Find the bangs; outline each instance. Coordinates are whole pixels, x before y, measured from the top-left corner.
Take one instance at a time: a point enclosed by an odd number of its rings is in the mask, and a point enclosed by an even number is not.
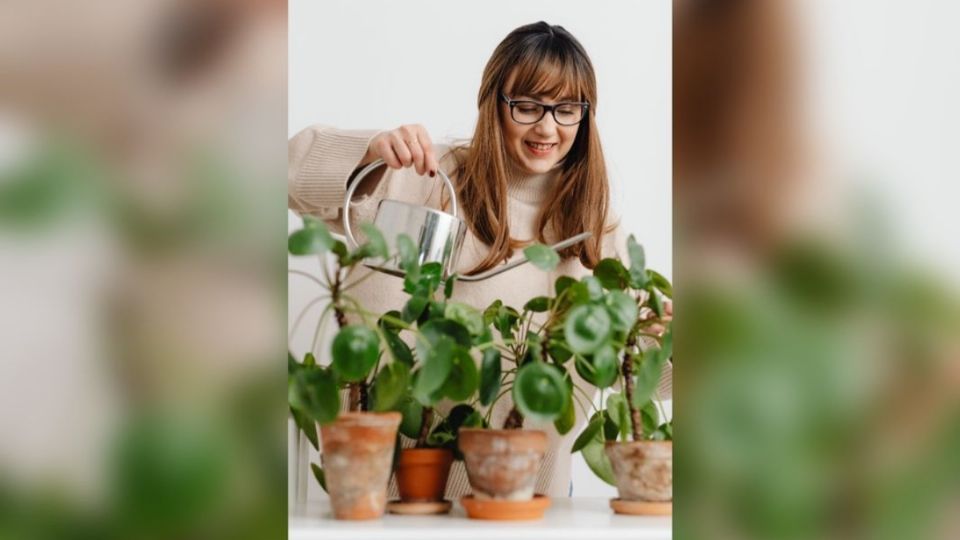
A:
[[[526,96],[548,98],[558,101],[590,101],[585,94],[585,81],[588,76],[585,71],[572,56],[561,50],[537,51],[519,58],[516,66],[512,72],[513,83],[508,92],[514,96],[521,95]]]

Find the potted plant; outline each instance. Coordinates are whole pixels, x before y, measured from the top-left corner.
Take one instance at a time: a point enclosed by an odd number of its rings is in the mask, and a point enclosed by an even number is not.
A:
[[[485,423],[473,406],[465,404],[476,394],[480,375],[471,352],[474,346],[491,342],[492,336],[482,325],[482,314],[471,306],[450,300],[456,278],[452,276],[443,279],[441,266],[437,263],[419,264],[413,241],[405,235],[400,235],[397,240],[401,268],[404,272],[404,291],[410,295],[402,310],[389,312],[381,318],[381,327],[396,355],[410,362],[411,374],[402,397],[394,405],[380,404],[385,407],[393,407],[404,415],[399,433],[416,441],[414,447],[400,450],[396,466],[396,476],[401,500],[390,504],[391,512],[409,514],[446,513],[451,507],[451,503],[443,499],[450,468],[456,456],[456,442],[460,426],[479,426]],[[458,404],[431,430],[438,415],[435,407],[442,398]],[[400,337],[406,333],[415,345],[412,351]],[[379,396],[377,382],[373,390]]]
[[[326,290],[330,301],[320,318],[315,336],[319,336],[325,320],[332,312],[339,328],[330,346],[330,365],[324,368],[318,365],[312,352],[305,355],[302,364],[288,354],[288,398],[291,414],[297,426],[321,453],[323,467],[310,464],[321,486],[330,494],[334,517],[338,519],[372,519],[383,514],[397,431],[402,417],[396,411],[380,412],[370,409],[378,401],[369,395],[370,381],[376,381],[379,400],[388,399],[389,394],[404,386],[409,370],[402,360],[394,355],[391,362],[381,363],[381,346],[385,338],[375,325],[369,322],[365,313],[359,312],[364,323],[347,324],[347,313],[358,311],[347,301],[345,292],[349,270],[364,259],[388,258],[387,249],[381,234],[371,225],[362,226],[368,240],[351,252],[342,241],[334,239],[322,222],[306,217],[303,228],[291,234],[288,240],[288,251],[294,255],[335,255],[333,273],[326,271],[326,261],[322,279],[303,273]],[[339,397],[341,387],[349,390],[349,410],[341,414]],[[321,425],[322,449],[318,445],[316,423]]]
[[[663,514],[672,512],[672,421],[668,421],[655,390],[664,366],[672,356],[672,327],[662,299],[672,297],[672,286],[661,274],[645,268],[644,252],[631,236],[628,240],[629,270],[616,259],[605,259],[596,267],[588,294],[576,293],[570,296],[570,307],[563,317],[564,332],[557,339],[574,354],[576,369],[587,380],[602,390],[618,382],[623,393],[610,395],[575,442],[571,451],[581,451],[590,469],[606,482],[617,486],[620,497],[610,502],[617,513],[640,514]]]

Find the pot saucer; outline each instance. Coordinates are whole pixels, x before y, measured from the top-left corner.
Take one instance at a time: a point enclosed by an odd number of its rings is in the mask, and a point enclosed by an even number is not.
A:
[[[391,513],[405,515],[425,515],[444,514],[449,512],[452,507],[452,502],[447,500],[422,502],[407,502],[399,500],[394,500],[387,503],[387,510]]]
[[[533,520],[542,519],[546,510],[551,505],[551,499],[545,495],[537,494],[531,499],[526,501],[518,501],[487,499],[477,499],[470,495],[464,496],[460,501],[470,519],[497,520]]]
[[[672,515],[672,501],[664,502],[642,501],[634,501],[615,498],[610,500],[610,506],[617,514],[655,516]]]

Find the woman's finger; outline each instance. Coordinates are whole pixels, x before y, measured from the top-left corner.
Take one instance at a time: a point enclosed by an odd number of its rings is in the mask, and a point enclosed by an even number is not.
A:
[[[424,163],[424,152],[420,143],[415,139],[407,142],[407,145],[412,157],[412,162],[417,174],[422,175],[427,171]]]
[[[375,150],[378,156],[386,163],[388,167],[395,169],[399,169],[403,166],[393,149],[389,139],[387,138],[382,138],[375,143]]]
[[[432,142],[429,135],[425,129],[422,129],[418,136],[418,142],[419,142],[424,154],[424,164],[426,171],[430,173],[431,176],[435,176],[439,166],[433,147]]]
[[[398,133],[394,132],[391,138],[391,145],[400,162],[403,167],[408,167],[412,165],[412,156],[406,141],[404,141]]]

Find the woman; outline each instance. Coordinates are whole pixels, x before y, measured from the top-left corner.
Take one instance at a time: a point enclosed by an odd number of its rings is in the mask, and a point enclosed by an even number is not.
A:
[[[454,299],[482,308],[497,299],[518,307],[534,296],[551,294],[558,275],[584,276],[604,257],[616,257],[626,243],[609,212],[609,186],[595,119],[597,92],[593,65],[579,42],[564,28],[540,22],[515,29],[499,44],[485,67],[478,97],[479,118],[471,142],[454,148],[434,144],[423,126],[409,125],[386,131],[346,131],[315,125],[297,134],[290,142],[289,201],[291,209],[325,218],[332,228],[339,230],[342,201],[350,177],[362,166],[380,158],[388,165],[362,180],[350,212],[354,222],[372,221],[378,201],[387,198],[440,207],[448,198],[436,173],[442,168],[453,180],[462,215],[469,227],[460,256],[458,273],[469,274],[487,270],[511,258],[516,250],[532,242],[552,243],[589,230],[594,237],[561,252],[562,263],[550,274],[528,264],[483,281],[457,283]],[[570,492],[570,448],[579,428],[562,437],[546,425],[551,442],[535,490],[551,496],[567,496]],[[378,313],[400,308],[405,297],[399,278],[380,273],[370,276],[355,294],[361,304]],[[451,499],[471,492],[461,463],[454,466],[446,494]],[[490,421],[500,427],[513,404],[507,398],[498,401]],[[587,419],[577,418],[580,427]],[[574,371],[575,382],[582,382]]]

